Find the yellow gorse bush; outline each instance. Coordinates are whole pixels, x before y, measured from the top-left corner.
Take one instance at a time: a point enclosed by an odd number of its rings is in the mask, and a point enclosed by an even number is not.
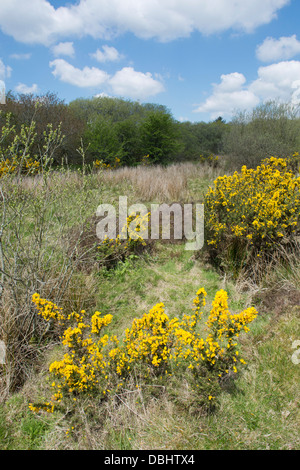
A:
[[[11,159],[7,159],[0,161],[0,177],[10,174],[15,174],[19,171],[20,163],[20,159],[15,157]],[[22,174],[32,175],[38,173],[40,170],[40,162],[30,157],[24,158],[21,170]]]
[[[119,157],[115,157],[114,162],[112,163],[106,163],[101,159],[95,159],[97,160],[93,161],[93,165],[94,169],[102,169],[106,170],[115,169],[121,166],[121,160]]]
[[[237,372],[237,364],[246,362],[239,358],[236,339],[241,331],[249,331],[248,325],[257,317],[257,311],[252,307],[238,314],[231,314],[228,309],[227,294],[224,290],[217,292],[207,320],[205,324],[207,335],[204,339],[197,329],[199,321],[202,317],[202,310],[206,303],[206,291],[201,287],[194,298],[192,313],[183,315],[181,319],[167,315],[163,303],[159,303],[141,317],[133,320],[131,327],[126,329],[122,342],[114,335],[103,334],[103,329],[109,325],[113,318],[111,314],[103,315],[97,311],[89,318],[84,310],[66,315],[60,308],[50,301],[40,298],[39,294],[34,294],[32,298],[38,313],[47,321],[57,322],[64,329],[60,340],[66,351],[62,360],[52,362],[48,370],[53,378],[52,384],[53,392],[51,400],[46,403],[29,405],[33,411],[44,410],[51,412],[64,399],[75,401],[83,394],[103,397],[124,386],[130,377],[150,380],[163,374],[167,375],[180,370],[193,375],[194,379],[201,382],[204,369],[208,373],[215,373],[219,378],[231,370]],[[210,394],[209,401],[214,397]]]
[[[121,233],[116,236],[116,238],[110,238],[107,236],[102,242],[97,245],[97,253],[100,261],[107,262],[108,265],[117,261],[124,259],[128,254],[137,252],[147,246],[148,233],[148,229],[150,218],[150,212],[144,215],[140,215],[135,213],[131,214],[127,217],[125,225],[122,228]]]
[[[246,254],[257,256],[271,252],[280,244],[289,240],[299,229],[300,197],[300,178],[292,171],[293,159],[297,158],[296,154],[290,159],[277,158],[273,157],[266,159],[255,169],[249,169],[244,165],[240,172],[236,172],[232,175],[217,178],[214,183],[214,188],[210,188],[205,199],[205,220],[208,246],[211,252],[216,253],[222,258],[229,253],[233,254],[236,250],[236,258],[244,259]]]
[[[217,155],[215,155],[211,153],[207,156],[206,154],[206,156],[201,154],[199,158],[200,163],[208,163],[210,167],[211,166],[215,167],[218,166],[219,161],[220,157]]]

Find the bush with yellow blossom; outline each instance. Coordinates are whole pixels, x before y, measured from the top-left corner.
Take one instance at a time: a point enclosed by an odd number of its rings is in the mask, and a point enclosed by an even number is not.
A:
[[[61,144],[64,138],[61,131],[61,124],[57,129],[53,129],[52,124],[48,124],[43,134],[43,140],[39,151],[39,155],[33,154],[33,146],[37,137],[36,128],[36,122],[32,120],[29,125],[22,124],[18,133],[14,125],[11,124],[11,115],[9,112],[6,117],[6,121],[0,130],[0,177],[11,174],[18,174],[33,175],[38,173],[43,169],[48,169],[51,165],[55,151]],[[8,145],[7,140],[12,142]],[[36,103],[37,108],[40,103]]]
[[[214,187],[210,188],[205,198],[205,219],[207,246],[212,258],[221,266],[228,268],[237,275],[242,268],[246,269],[253,263],[253,259],[261,257],[265,262],[278,248],[282,243],[287,244],[299,233],[300,195],[300,178],[297,172],[297,153],[292,157],[287,159],[271,157],[262,161],[261,165],[254,169],[243,166],[240,173],[236,171],[233,175],[218,177],[214,182]]]
[[[121,166],[121,160],[119,157],[115,157],[114,161],[110,163],[106,163],[103,159],[97,159],[94,161],[93,162],[93,169],[96,170],[101,170],[99,169],[106,170],[110,170],[118,168]]]
[[[150,218],[150,212],[143,215],[133,213],[128,216],[124,225],[120,233],[114,238],[107,237],[97,245],[97,255],[100,262],[102,264],[108,268],[115,266],[120,261],[127,259],[132,254],[137,254],[141,252],[150,245],[150,240],[148,240],[148,230]]]
[[[64,402],[73,403],[83,396],[89,396],[103,399],[127,386],[133,381],[153,383],[159,378],[166,388],[171,377],[183,376],[198,393],[202,401],[210,404],[214,400],[218,382],[230,372],[237,373],[239,365],[246,363],[240,356],[237,340],[240,333],[250,331],[248,326],[257,316],[256,308],[250,307],[238,314],[231,314],[228,308],[227,293],[223,290],[217,292],[207,319],[204,325],[207,334],[203,337],[198,326],[206,303],[206,291],[202,288],[198,290],[191,314],[184,314],[181,318],[171,317],[167,314],[163,303],[157,304],[140,318],[135,318],[130,327],[126,329],[122,339],[104,332],[105,328],[113,321],[112,314],[103,315],[97,311],[90,318],[84,310],[65,314],[61,308],[35,294],[31,298],[39,313],[46,321],[57,323],[62,330],[60,339],[65,351],[63,358],[52,363],[49,368],[53,392],[50,402],[29,405],[33,411],[45,410],[52,413],[56,407],[62,406]]]

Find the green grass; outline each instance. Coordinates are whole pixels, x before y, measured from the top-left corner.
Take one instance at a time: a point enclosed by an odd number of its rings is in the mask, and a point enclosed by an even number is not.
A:
[[[51,425],[51,420],[46,418],[42,419],[30,412],[26,399],[22,394],[17,394],[9,399],[0,409],[0,417],[1,421],[0,426],[0,450],[37,450],[43,448],[46,434]]]
[[[84,308],[91,314],[98,310],[105,314],[110,313],[114,316],[107,332],[121,336],[134,318],[140,317],[158,302],[163,302],[168,316],[180,316],[191,311],[193,300],[198,289],[203,286],[208,293],[207,302],[208,309],[217,291],[222,288],[228,292],[230,311],[239,312],[254,302],[259,314],[251,326],[251,332],[240,337],[241,355],[248,363],[235,378],[224,383],[215,408],[209,414],[200,407],[188,405],[195,399],[195,392],[189,386],[183,375],[170,377],[168,391],[162,381],[141,384],[140,388],[135,388],[135,378],[132,376],[132,386],[119,397],[113,397],[100,405],[99,400],[86,399],[80,400],[72,412],[59,411],[53,414],[32,414],[27,403],[37,400],[47,400],[50,388],[47,371],[50,363],[61,358],[63,351],[59,344],[48,345],[38,363],[21,389],[11,394],[0,406],[0,446],[1,450],[22,449],[114,449],[118,450],[161,449],[183,450],[198,449],[299,449],[299,380],[300,364],[294,364],[291,359],[293,353],[292,342],[300,338],[299,308],[288,304],[279,315],[258,300],[256,291],[242,288],[225,276],[221,276],[201,257],[194,257],[192,252],[186,251],[183,244],[156,243],[153,251],[142,256],[131,256],[112,270],[75,271],[65,292],[64,306],[70,310]],[[87,217],[102,202],[117,202],[119,194],[128,194],[131,204],[138,196],[138,190],[117,175],[107,181],[95,175],[87,176],[85,180],[78,174],[66,177],[54,198],[68,215],[67,228],[72,228],[78,215]],[[188,178],[188,191],[192,200],[200,200],[215,175],[210,171]],[[50,235],[59,232],[56,224]],[[54,222],[60,224],[58,213]],[[31,231],[35,225],[27,225]],[[51,210],[47,216],[51,219]]]

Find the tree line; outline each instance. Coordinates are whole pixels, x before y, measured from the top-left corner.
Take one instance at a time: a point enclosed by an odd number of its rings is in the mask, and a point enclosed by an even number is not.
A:
[[[163,105],[150,103],[141,103],[120,98],[105,97],[79,98],[67,104],[52,92],[40,96],[29,94],[15,94],[8,92],[6,99],[6,104],[1,106],[0,128],[2,128],[8,116],[17,131],[34,120],[36,136],[31,152],[38,154],[43,141],[43,134],[49,122],[55,129],[60,125],[64,139],[62,144],[56,151],[53,164],[60,165],[63,161],[73,167],[82,164],[82,157],[78,151],[81,145],[85,150],[85,163],[90,164],[97,159],[111,166],[117,160],[122,165],[134,166],[142,163],[147,155],[147,163],[164,165],[171,162],[193,160],[199,161],[200,155],[202,162],[211,155],[226,153],[237,166],[241,164],[254,165],[267,156],[272,155],[283,156],[300,149],[300,124],[298,108],[274,101],[262,104],[249,113],[241,111],[227,124],[222,117],[210,122],[180,122],[174,119],[170,110]],[[9,137],[2,136],[2,145],[10,145]]]
[[[154,164],[165,164],[175,161],[198,159],[200,154],[206,155],[220,151],[222,136],[225,129],[225,122],[220,119],[211,123],[196,123],[186,122],[182,123],[175,120],[170,111],[164,105],[149,103],[141,103],[119,98],[100,97],[90,98],[79,98],[67,104],[55,94],[49,92],[41,97],[31,94],[15,94],[8,92],[6,99],[6,104],[1,107],[0,125],[2,129],[8,114],[17,131],[21,129],[22,125],[29,125],[33,119],[36,123],[35,130],[37,134],[32,152],[38,154],[38,149],[43,139],[43,133],[46,127],[50,122],[56,129],[61,123],[61,130],[64,136],[63,144],[57,150],[54,163],[59,164],[64,160],[70,165],[80,165],[81,157],[77,150],[83,144],[87,164],[100,159],[107,164],[111,164],[118,158],[121,164],[131,166],[139,164],[146,155],[148,162]],[[7,145],[11,144],[7,139]]]

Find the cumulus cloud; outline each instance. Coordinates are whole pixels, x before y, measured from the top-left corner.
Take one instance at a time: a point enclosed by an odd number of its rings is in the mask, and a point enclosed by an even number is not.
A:
[[[113,46],[104,45],[102,48],[102,52],[99,48],[95,53],[90,54],[91,57],[96,59],[97,61],[102,63],[107,62],[112,62],[120,60],[123,56],[118,52],[116,48],[112,47]]]
[[[297,88],[296,83],[299,82],[300,72],[300,61],[293,61],[284,61],[266,66],[260,67],[258,70],[258,78],[250,84],[249,89],[262,100],[275,99],[279,99],[283,101],[290,101],[294,92],[295,92]]]
[[[50,62],[49,66],[55,69],[52,72],[54,76],[59,78],[62,81],[82,88],[87,87],[97,87],[103,84],[108,81],[109,76],[106,72],[95,67],[84,67],[81,71],[81,69],[75,67],[63,59],[55,59],[54,61]]]
[[[295,35],[293,35],[289,37],[280,37],[279,39],[275,39],[271,37],[266,38],[264,42],[257,47],[256,51],[256,55],[259,60],[263,62],[276,62],[282,60],[287,60],[299,54],[300,54],[300,42]]]
[[[198,112],[209,113],[212,119],[214,119],[221,115],[222,116],[232,115],[236,109],[250,109],[259,103],[259,98],[251,91],[244,87],[246,80],[245,76],[235,71],[234,73],[221,75],[221,83],[213,85],[213,94],[207,98],[206,101],[196,108],[193,112]]]
[[[49,64],[53,69],[52,74],[62,81],[78,87],[92,87],[94,88],[103,87],[115,94],[134,99],[144,99],[164,91],[164,86],[160,81],[152,77],[151,72],[143,73],[135,70],[131,67],[125,67],[111,76],[101,69],[94,67],[85,67],[81,69],[75,67],[63,59],[56,59]]]
[[[32,86],[27,86],[26,84],[20,83],[15,87],[15,91],[21,94],[35,94],[37,93],[39,89],[37,84],[33,84]]]
[[[48,0],[31,0],[30,5],[22,0],[0,0],[0,26],[3,32],[12,36],[18,41],[28,43],[38,43],[46,45],[51,45],[61,37],[79,36],[90,35],[96,38],[106,38],[126,32],[131,32],[141,38],[156,38],[162,41],[167,41],[182,37],[187,37],[194,31],[209,34],[231,29],[250,32],[260,25],[267,24],[275,18],[278,10],[288,4],[291,0],[229,0],[225,2],[221,0],[184,0],[129,0],[102,0],[99,8],[99,0],[81,0],[76,3],[54,8]]]
[[[55,33],[55,37],[59,33],[61,20],[59,18],[59,14],[49,2],[45,0],[31,0],[30,7],[28,3],[21,0],[2,0],[0,3],[0,26],[3,32],[11,36],[13,36],[16,41],[27,43],[38,43],[47,45],[51,43],[51,36]]]
[[[56,57],[64,55],[65,56],[74,57],[75,53],[75,48],[74,50],[73,42],[60,42],[60,43],[52,47],[52,51],[53,53]]]
[[[140,99],[142,100],[152,96],[156,95],[164,90],[164,86],[160,81],[153,78],[151,72],[144,73],[136,71],[131,67],[125,67],[116,73],[109,81],[111,87],[113,92],[118,95],[135,99]]]
[[[209,113],[211,118],[214,119],[219,116],[232,116],[236,110],[249,110],[262,102],[273,100],[278,100],[284,102],[291,102],[294,104],[300,104],[300,78],[300,61],[284,61],[266,66],[259,67],[257,74],[257,79],[248,84],[246,78],[243,74],[236,72],[230,74],[222,75],[220,83],[214,84],[212,94],[193,111],[196,112]]]

